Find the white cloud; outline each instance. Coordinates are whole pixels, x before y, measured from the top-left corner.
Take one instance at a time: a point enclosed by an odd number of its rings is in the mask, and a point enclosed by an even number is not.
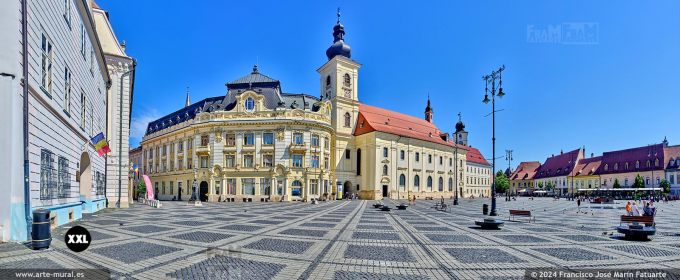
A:
[[[130,136],[129,142],[131,148],[138,147],[140,142],[146,131],[149,122],[156,120],[162,116],[157,110],[153,109],[144,108],[145,110],[135,116],[132,117]]]

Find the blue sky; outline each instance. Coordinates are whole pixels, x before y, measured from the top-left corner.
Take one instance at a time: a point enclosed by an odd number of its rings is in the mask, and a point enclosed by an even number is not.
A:
[[[361,1],[201,1],[163,1],[97,0],[98,4],[109,13],[116,35],[127,43],[127,52],[138,60],[136,77],[131,145],[137,146],[148,121],[183,107],[186,86],[190,87],[192,101],[226,94],[225,83],[248,73],[258,61],[260,72],[280,80],[284,91],[319,95],[317,68],[327,61],[325,50],[331,44],[336,8],[341,7],[347,42],[352,48],[352,58],[363,64],[359,78],[359,97],[361,102],[421,117],[429,94],[432,100],[435,123],[444,131],[453,132],[457,111],[462,113],[472,147],[478,147],[487,158],[491,158],[491,117],[486,117],[492,106],[483,104],[484,86],[481,76],[505,63],[506,67],[503,77],[506,97],[497,101],[497,141],[497,157],[503,155],[505,148],[514,150],[514,164],[527,160],[545,161],[545,156],[585,145],[587,154],[657,143],[667,136],[671,144],[680,144],[679,113],[680,64],[680,2],[670,0],[648,1],[559,1]],[[567,37],[566,32],[587,30],[588,37]]]

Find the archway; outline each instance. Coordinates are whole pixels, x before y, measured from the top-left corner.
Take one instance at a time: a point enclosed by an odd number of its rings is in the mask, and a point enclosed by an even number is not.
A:
[[[296,180],[292,182],[291,187],[291,196],[294,197],[298,198],[302,196],[302,186],[303,188],[302,182],[298,181],[300,180]]]
[[[347,197],[352,193],[353,193],[352,189],[352,185],[351,182],[347,181],[343,184],[343,197]]]
[[[207,182],[206,181],[202,181],[200,184],[199,191],[199,196],[201,201],[207,201],[207,196],[209,187]]]
[[[86,151],[81,154],[79,165],[80,169],[79,185],[80,199],[82,201],[86,200],[90,200],[92,195],[92,171],[89,154]]]

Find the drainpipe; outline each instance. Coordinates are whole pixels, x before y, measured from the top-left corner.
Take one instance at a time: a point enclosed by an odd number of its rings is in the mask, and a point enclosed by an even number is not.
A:
[[[31,216],[29,174],[29,162],[28,119],[28,97],[29,93],[28,88],[28,60],[27,9],[27,0],[23,0],[21,6],[22,4],[22,47],[23,93],[23,124],[24,172],[24,203],[25,215],[27,226],[27,238],[31,238],[32,220]]]
[[[136,64],[133,60],[133,69],[129,70],[121,75],[120,79],[119,92],[120,97],[119,108],[119,122],[118,141],[118,186],[118,199],[116,203],[116,207],[120,208],[121,197],[122,187],[122,153],[122,129],[123,107],[123,91],[124,77],[129,75],[134,72],[134,68]]]

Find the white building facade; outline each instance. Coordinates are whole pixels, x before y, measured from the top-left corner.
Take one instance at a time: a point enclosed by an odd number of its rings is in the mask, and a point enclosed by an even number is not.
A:
[[[29,239],[31,211],[42,207],[51,210],[51,225],[56,226],[81,218],[82,214],[94,212],[105,207],[105,158],[98,156],[89,138],[106,130],[106,95],[109,79],[100,43],[97,39],[89,1],[15,1],[4,2],[0,17],[3,28],[0,32],[0,85],[3,95],[0,111],[3,120],[0,130],[4,136],[0,143],[0,151],[6,159],[0,163],[0,177],[8,180],[2,186],[4,194],[0,201],[0,240],[22,241]]]

